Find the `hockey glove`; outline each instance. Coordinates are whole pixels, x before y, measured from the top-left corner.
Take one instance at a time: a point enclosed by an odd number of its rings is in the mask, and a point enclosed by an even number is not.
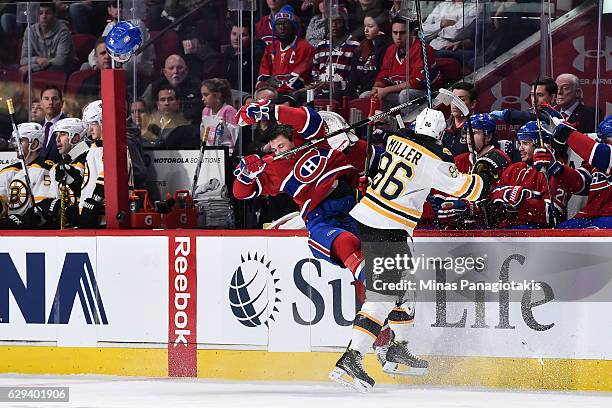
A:
[[[551,176],[556,174],[563,170],[563,166],[560,162],[556,161],[552,153],[549,149],[545,148],[536,148],[534,152],[534,167],[539,171],[545,169],[547,175]]]
[[[503,109],[505,110],[498,110],[490,112],[489,115],[495,119],[500,121],[504,121],[506,119],[504,119],[508,111],[508,109]]]
[[[371,182],[371,180],[369,177],[361,175],[359,179],[358,184],[358,190],[361,196],[364,197],[366,193],[367,189]]]
[[[499,205],[510,211],[518,211],[519,208],[523,201],[532,197],[532,191],[520,186],[512,186],[510,187],[501,188],[493,192],[492,198],[494,204]]]
[[[269,100],[260,99],[247,105],[242,106],[237,113],[236,117],[239,126],[252,125],[262,120],[270,120],[271,110],[274,108]]]
[[[466,215],[470,213],[470,209],[469,204],[462,200],[445,200],[440,206],[437,212],[437,216],[440,223],[446,226],[453,226],[462,220]]]
[[[498,151],[496,150],[491,150],[481,157],[474,163],[473,172],[481,177],[484,183],[481,197],[484,197],[488,192],[490,188],[499,178],[504,170],[510,163],[507,157]]]
[[[246,156],[241,159],[233,174],[236,176],[237,180],[244,184],[251,184],[264,170],[266,166],[266,162],[257,155],[253,154],[253,155]]]

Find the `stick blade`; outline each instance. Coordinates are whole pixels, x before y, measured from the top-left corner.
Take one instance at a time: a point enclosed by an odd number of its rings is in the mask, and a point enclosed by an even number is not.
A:
[[[448,90],[440,87],[438,94],[434,100],[433,104],[434,108],[443,104],[448,106],[453,105],[460,109],[460,110],[464,116],[469,116],[469,109],[461,99]]]

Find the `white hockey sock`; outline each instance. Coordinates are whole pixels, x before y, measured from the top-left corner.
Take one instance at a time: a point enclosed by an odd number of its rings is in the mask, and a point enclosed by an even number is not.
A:
[[[393,302],[370,302],[366,301],[363,305],[361,310],[357,315],[353,327],[350,349],[358,350],[363,356],[371,348],[374,341],[380,332],[385,319],[394,306]]]

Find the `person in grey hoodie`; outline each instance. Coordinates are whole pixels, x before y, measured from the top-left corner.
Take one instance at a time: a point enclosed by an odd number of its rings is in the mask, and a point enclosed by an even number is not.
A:
[[[30,26],[25,32],[21,53],[20,68],[20,72],[24,74],[28,72],[28,62],[30,63],[32,72],[47,70],[61,70],[68,73],[72,72],[76,62],[75,49],[68,26],[62,21],[56,19],[56,9],[54,4],[41,4],[39,10],[39,22]],[[31,51],[30,58],[28,58],[28,38],[31,34]]]

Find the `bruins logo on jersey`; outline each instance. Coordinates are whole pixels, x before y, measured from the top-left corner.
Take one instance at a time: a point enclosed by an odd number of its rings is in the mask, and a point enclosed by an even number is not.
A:
[[[27,187],[23,181],[18,179],[11,180],[9,187],[9,200],[8,205],[10,210],[18,210],[25,206],[29,199]]]
[[[82,189],[87,185],[89,181],[90,173],[89,164],[87,163],[85,163],[84,173],[83,174],[83,178],[81,186]]]
[[[66,186],[64,187],[60,187],[60,191],[61,197],[65,202],[66,205],[78,205],[78,198],[74,192],[70,187]]]

